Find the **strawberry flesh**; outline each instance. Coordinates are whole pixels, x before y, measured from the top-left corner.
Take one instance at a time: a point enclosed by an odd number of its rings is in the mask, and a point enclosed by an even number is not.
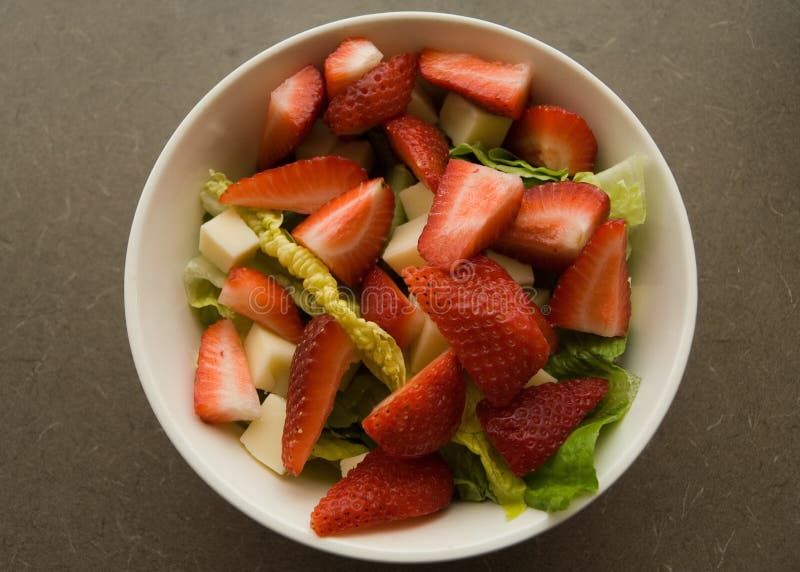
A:
[[[343,92],[348,86],[356,81],[381,62],[383,55],[369,39],[357,37],[359,38],[348,38],[341,42],[335,51],[327,57],[324,64],[325,84],[329,99],[333,98]]]
[[[384,127],[392,148],[399,157],[428,188],[435,193],[438,188],[449,159],[449,148],[447,142],[439,129],[432,125],[414,116],[408,115],[403,115],[387,122]]]
[[[608,381],[597,378],[584,378],[556,383],[548,383],[523,389],[516,400],[507,406],[497,407],[485,399],[478,403],[476,412],[482,426],[493,445],[515,475],[523,476],[538,468],[557,451],[573,430],[589,412],[593,410],[608,390]]]
[[[361,306],[362,317],[377,324],[394,338],[401,350],[407,348],[420,332],[424,321],[424,316],[419,308],[413,305],[391,278],[376,265],[366,275],[362,283]]]

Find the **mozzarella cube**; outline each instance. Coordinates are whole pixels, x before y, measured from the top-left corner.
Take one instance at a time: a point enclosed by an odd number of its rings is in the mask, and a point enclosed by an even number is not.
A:
[[[233,208],[229,208],[223,212],[205,223],[200,227],[199,250],[204,256],[221,270],[226,273],[233,267],[241,264],[251,258],[259,246],[258,237],[247,225]]]
[[[486,256],[494,261],[504,269],[509,274],[511,278],[521,286],[526,287],[534,286],[534,274],[531,266],[518,261],[514,259],[492,251],[486,251]]]
[[[411,345],[409,353],[409,370],[412,374],[416,374],[450,347],[449,344],[431,318],[423,312],[425,319],[419,336]]]
[[[338,138],[322,120],[318,120],[313,125],[311,130],[296,149],[295,153],[296,159],[304,159],[331,154],[331,151],[338,142]]]
[[[436,111],[430,97],[421,86],[416,85],[411,93],[411,99],[406,110],[406,114],[415,116],[424,121],[434,125],[437,123],[438,119]]]
[[[261,414],[259,418],[251,422],[240,438],[241,442],[251,455],[278,474],[286,474],[282,459],[282,437],[286,414],[286,401],[283,397],[270,393],[261,405]]]
[[[409,220],[414,219],[420,216],[426,215],[430,212],[434,198],[434,194],[423,182],[418,183],[400,191],[398,195]]]
[[[270,330],[258,324],[254,323],[245,339],[244,347],[251,375],[256,388],[285,397],[287,393],[290,368],[296,346]]]
[[[442,128],[452,141],[453,145],[457,145],[461,143],[480,143],[487,149],[500,147],[512,123],[511,118],[491,114],[468,100],[451,91],[446,97],[440,111],[440,124]]]
[[[344,157],[353,161],[362,167],[369,172],[374,164],[375,158],[374,152],[372,146],[368,141],[364,140],[345,141],[339,140],[330,151],[328,154]]]
[[[558,380],[552,376],[543,369],[540,369],[535,375],[531,377],[524,387],[528,387],[542,385],[548,383],[554,383]]]
[[[426,263],[419,253],[417,246],[419,238],[427,221],[427,215],[423,215],[415,218],[397,227],[385,249],[382,258],[394,270],[399,274],[403,268],[410,266],[420,267],[425,265]]]
[[[345,458],[340,460],[340,468],[343,479],[346,476],[348,472],[354,468],[366,457],[367,453],[363,453],[352,457]]]

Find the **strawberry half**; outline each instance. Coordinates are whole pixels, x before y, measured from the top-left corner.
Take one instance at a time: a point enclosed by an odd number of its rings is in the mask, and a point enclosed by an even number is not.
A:
[[[460,362],[489,400],[496,405],[503,405],[511,401],[528,380],[546,363],[549,353],[548,343],[537,323],[531,303],[520,286],[495,262],[480,254],[470,259],[450,272],[431,266],[419,268],[409,267],[403,270],[403,276],[417,302],[436,324],[455,352]]]
[[[404,385],[378,404],[362,422],[362,426],[368,435],[389,455],[405,458],[424,456],[438,450],[450,441],[460,424],[465,404],[466,387],[456,355],[451,351],[447,351],[433,361]]]
[[[324,117],[333,132],[338,135],[358,134],[378,125],[404,112],[411,98],[411,92],[414,86],[418,57],[414,54],[400,54],[372,69],[331,100]]]
[[[535,186],[525,191],[520,209],[512,225],[492,247],[497,250],[540,269],[561,272],[575,260],[598,226],[607,219],[611,203],[607,194],[593,184],[564,181]]]
[[[249,268],[238,267],[231,270],[221,291],[218,299],[220,303],[270,329],[289,341],[296,344],[300,340],[304,328],[298,308],[287,291],[271,277]]]
[[[449,159],[449,147],[447,142],[439,129],[432,125],[414,116],[404,115],[386,122],[385,128],[391,147],[400,158],[427,187],[435,193],[438,188]]]
[[[299,213],[308,214],[318,209],[329,200],[367,180],[367,172],[352,160],[337,156],[323,156],[301,160],[261,172],[230,185],[220,198],[221,203],[263,209],[290,210]]]
[[[380,178],[363,183],[331,200],[309,216],[293,230],[292,235],[296,241],[310,250],[324,262],[337,278],[349,286],[355,286],[360,283],[365,273],[377,261],[390,229],[394,211],[394,193]]]
[[[549,356],[557,352],[559,347],[559,338],[557,332],[548,319],[542,312],[538,304],[529,298],[530,310],[538,326],[549,346]]]
[[[260,145],[258,165],[260,170],[273,166],[290,154],[310,130],[321,110],[324,97],[324,83],[322,75],[314,66],[308,65],[287,79],[271,92],[265,125]]]
[[[384,56],[370,40],[359,37],[346,39],[340,43],[336,50],[327,57],[324,64],[325,81],[328,97],[332,99],[380,63]]]
[[[558,450],[573,430],[589,412],[593,410],[608,390],[608,381],[597,378],[585,378],[556,383],[548,383],[523,389],[512,404],[497,408],[485,399],[478,403],[476,413],[484,430],[497,451],[505,460],[512,472],[518,476],[523,476],[539,467]]]
[[[288,387],[286,416],[282,439],[282,461],[288,472],[295,476],[300,474],[322,432],[325,422],[333,407],[334,401],[342,376],[356,357],[355,349],[349,337],[332,316],[324,314],[315,318],[308,324],[292,359]]]
[[[457,92],[492,113],[518,119],[522,114],[528,98],[533,70],[529,63],[510,64],[496,61],[487,61],[470,54],[444,51],[426,48],[420,54],[420,71],[422,76],[432,84]]]
[[[311,515],[311,527],[318,536],[329,536],[353,529],[431,514],[450,505],[454,489],[452,474],[443,459],[437,454],[415,459],[399,459],[391,457],[379,449],[374,449],[344,477],[331,488],[314,509]]]
[[[425,226],[418,242],[419,253],[428,263],[445,268],[457,261],[466,259],[494,243],[503,231],[510,226],[518,212],[524,191],[524,186],[519,176],[504,173],[491,168],[452,158],[448,163]]]
[[[392,336],[400,347],[404,349],[420,334],[424,321],[424,316],[417,306],[413,305],[391,278],[376,265],[367,273],[362,282],[361,305],[361,312],[364,319],[374,322]]]
[[[593,171],[597,150],[597,142],[589,126],[581,116],[555,105],[539,105],[527,109],[523,116],[512,127],[505,142],[511,151],[532,164],[553,169],[567,168],[571,176],[580,171]]]
[[[205,422],[214,423],[257,419],[260,414],[260,403],[250,372],[242,344],[233,322],[229,319],[221,319],[207,328],[201,338],[198,360],[194,384],[194,406],[196,414]]]
[[[550,308],[549,320],[555,326],[609,337],[626,336],[631,312],[629,276],[625,257],[627,240],[626,224],[623,219],[609,221],[598,227],[577,259],[562,275],[549,302]]]

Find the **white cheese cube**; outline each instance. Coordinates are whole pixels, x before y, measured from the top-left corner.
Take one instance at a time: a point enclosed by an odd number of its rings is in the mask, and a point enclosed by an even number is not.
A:
[[[254,323],[245,339],[244,347],[251,375],[257,388],[286,397],[287,393],[290,368],[296,346],[270,330]]]
[[[408,218],[410,220],[429,213],[433,204],[434,194],[424,183],[420,182],[400,191],[398,195]]]
[[[406,114],[415,116],[424,121],[434,125],[437,123],[438,119],[436,111],[430,97],[421,86],[416,85],[412,91],[411,98],[406,110]]]
[[[535,375],[531,377],[524,387],[528,387],[542,385],[546,383],[554,383],[558,380],[552,376],[543,369],[540,369]]]
[[[330,151],[328,154],[344,157],[353,161],[369,172],[374,164],[375,158],[374,151],[369,141],[363,140],[345,141],[339,140]]]
[[[261,414],[259,418],[251,422],[240,438],[241,442],[251,455],[278,474],[285,474],[285,469],[282,460],[282,437],[286,413],[286,401],[283,397],[270,393],[261,405]]]
[[[491,114],[454,92],[450,92],[445,98],[439,117],[441,127],[455,145],[466,142],[474,144],[480,142],[486,149],[490,149],[501,146],[512,123],[511,118]]]
[[[450,347],[447,341],[431,318],[423,312],[425,320],[419,336],[411,345],[409,353],[409,370],[411,374],[416,374]]]
[[[398,226],[395,230],[383,253],[383,260],[399,274],[403,268],[410,266],[420,267],[425,265],[426,263],[419,253],[417,246],[419,238],[427,221],[427,215],[423,215]]]
[[[346,476],[348,472],[354,468],[366,457],[367,453],[362,453],[362,454],[340,460],[340,467],[342,478]]]
[[[331,154],[331,151],[338,142],[337,136],[333,134],[328,126],[322,120],[318,120],[313,125],[311,130],[296,149],[295,153],[296,159],[304,159]]]
[[[529,287],[534,285],[534,274],[531,266],[518,261],[514,259],[492,251],[486,251],[486,256],[494,261],[504,269],[511,277],[517,283],[524,287]]]
[[[257,236],[247,225],[233,208],[230,208],[203,224],[200,229],[199,250],[204,256],[221,270],[226,273],[234,266],[242,264],[253,256],[259,245]]]

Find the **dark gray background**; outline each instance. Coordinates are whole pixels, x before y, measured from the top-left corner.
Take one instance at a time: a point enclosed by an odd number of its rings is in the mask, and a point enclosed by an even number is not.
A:
[[[568,53],[595,73],[625,100],[648,128],[673,169],[692,221],[698,257],[700,304],[695,342],[683,384],[660,430],[642,456],[611,490],[575,519],[535,539],[504,551],[457,563],[427,566],[428,570],[788,570],[800,567],[798,463],[800,244],[798,185],[800,10],[796,1],[654,2],[505,1],[483,2],[292,2],[290,13],[279,2],[87,1],[0,2],[0,367],[0,569],[172,569],[373,570],[376,566],[315,552],[262,528],[225,503],[190,470],[160,430],[140,388],[128,348],[123,318],[122,281],[126,240],[140,190],[166,139],[198,99],[231,69],[273,43],[316,24],[368,12],[407,9],[433,9],[480,17],[521,30]]]

